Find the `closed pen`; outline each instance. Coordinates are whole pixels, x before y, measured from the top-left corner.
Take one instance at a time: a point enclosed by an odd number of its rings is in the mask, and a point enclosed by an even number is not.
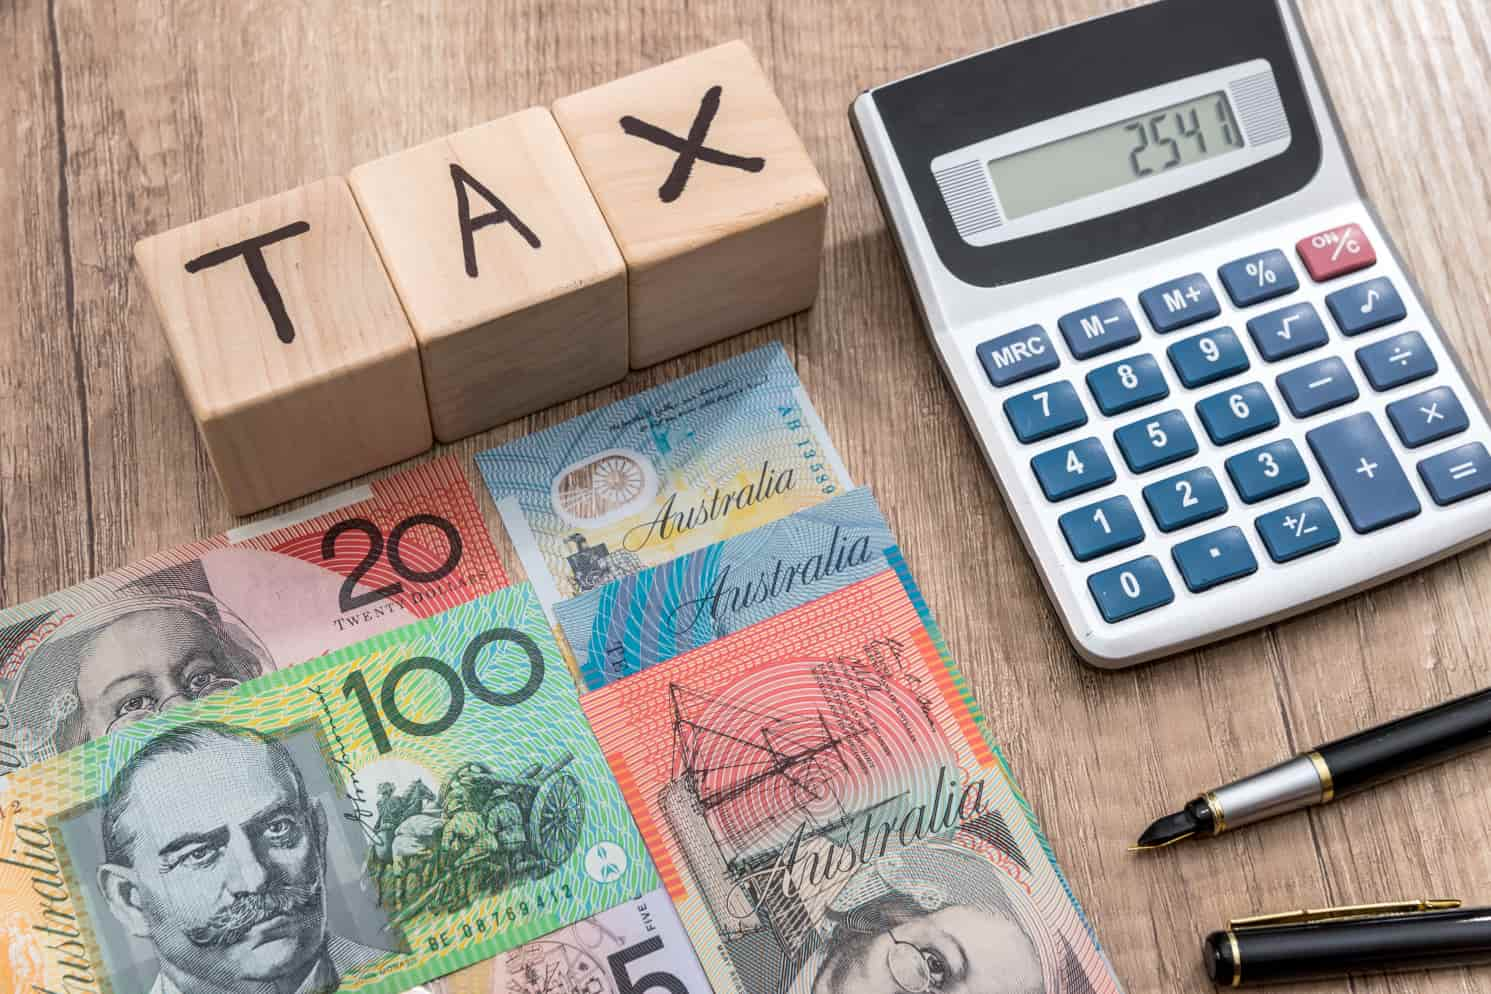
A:
[[[1190,838],[1212,836],[1278,815],[1320,804],[1491,744],[1491,688],[1429,708],[1331,742],[1258,773],[1207,792],[1188,803],[1181,811],[1162,817],[1149,826],[1132,849],[1138,851],[1161,848]]]
[[[1208,934],[1203,943],[1203,965],[1217,985],[1228,986],[1468,965],[1491,960],[1491,908],[1460,908],[1457,900],[1430,900],[1270,915],[1232,921],[1228,929]]]

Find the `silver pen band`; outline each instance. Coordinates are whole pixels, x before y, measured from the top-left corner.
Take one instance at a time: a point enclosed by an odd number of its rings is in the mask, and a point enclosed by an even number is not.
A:
[[[1246,778],[1216,789],[1204,796],[1211,810],[1216,834],[1302,808],[1330,801],[1334,795],[1334,787],[1329,768],[1319,754],[1314,752],[1291,759]]]

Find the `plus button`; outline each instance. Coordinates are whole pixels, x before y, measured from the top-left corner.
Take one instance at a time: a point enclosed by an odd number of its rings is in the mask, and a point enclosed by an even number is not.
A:
[[[1364,474],[1369,480],[1375,478],[1375,472],[1378,468],[1377,462],[1370,462],[1366,457],[1362,457],[1360,464],[1356,469],[1357,474]]]

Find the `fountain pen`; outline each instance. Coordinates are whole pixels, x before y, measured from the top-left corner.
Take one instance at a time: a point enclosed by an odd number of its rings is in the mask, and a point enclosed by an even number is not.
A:
[[[1258,773],[1207,792],[1188,803],[1181,811],[1161,817],[1148,827],[1130,850],[1135,852],[1163,848],[1191,838],[1209,837],[1289,812],[1326,803],[1340,797],[1491,744],[1491,689],[1487,689],[1375,726],[1317,748]]]

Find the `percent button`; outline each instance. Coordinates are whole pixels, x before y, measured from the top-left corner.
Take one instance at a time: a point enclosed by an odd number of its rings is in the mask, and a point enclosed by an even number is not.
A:
[[[1235,306],[1246,307],[1288,294],[1298,289],[1298,280],[1286,255],[1280,250],[1271,250],[1236,260],[1221,267],[1218,271],[1219,278]]]

